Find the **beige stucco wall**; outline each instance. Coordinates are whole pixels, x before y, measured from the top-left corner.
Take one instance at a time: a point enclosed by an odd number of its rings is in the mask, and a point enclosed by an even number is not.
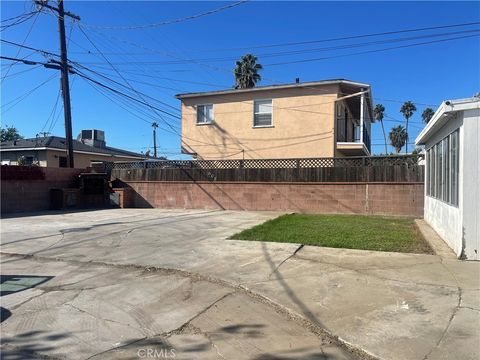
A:
[[[199,159],[218,159],[265,158],[293,158],[316,157],[330,157],[334,155],[335,144],[334,139],[334,122],[335,100],[338,96],[338,88],[335,84],[318,88],[306,88],[280,89],[265,91],[218,95],[183,99],[181,108],[182,114],[182,146],[188,151],[197,153]],[[273,113],[273,126],[266,128],[253,128],[253,103],[254,99],[272,99]],[[214,120],[213,124],[196,125],[196,110],[195,106],[200,104],[213,104],[213,114]]]
[[[10,161],[10,165],[17,165],[18,158],[22,156],[33,156],[38,161],[38,165],[44,167],[59,167],[59,156],[66,156],[66,150],[43,150],[9,151],[4,151],[0,152],[2,161]],[[138,160],[133,158],[117,156],[113,157],[109,155],[86,154],[74,152],[74,161],[75,168],[85,168],[90,166],[91,161],[133,161]]]
[[[91,166],[91,161],[135,161],[136,159],[128,157],[112,156],[108,155],[86,154],[74,152],[74,164],[76,168],[85,168]],[[66,151],[62,150],[47,150],[47,161],[48,167],[59,167],[59,156],[66,156]]]
[[[0,151],[1,162],[5,161],[9,165],[18,165],[18,159],[23,156],[28,157],[26,156],[31,156],[34,158],[34,162],[38,162],[38,166],[47,167],[47,156],[45,150],[29,150],[23,151],[20,150],[16,151]]]

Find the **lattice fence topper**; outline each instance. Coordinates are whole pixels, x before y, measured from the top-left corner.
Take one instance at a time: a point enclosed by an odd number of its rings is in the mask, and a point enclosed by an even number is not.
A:
[[[298,158],[286,159],[256,159],[234,160],[152,160],[124,162],[108,162],[104,163],[107,170],[118,169],[170,169],[174,168],[187,169],[236,169],[247,168],[256,169],[269,168],[274,169],[297,168],[349,167],[382,166],[417,165],[425,156],[420,154],[418,155],[384,156],[360,157]]]

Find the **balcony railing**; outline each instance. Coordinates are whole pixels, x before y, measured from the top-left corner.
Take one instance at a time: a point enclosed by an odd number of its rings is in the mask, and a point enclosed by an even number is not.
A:
[[[352,133],[347,135],[345,132],[343,127],[337,129],[337,136],[336,138],[337,142],[346,143],[353,143],[358,144],[362,143],[360,132],[360,126],[356,125],[353,129]],[[368,150],[368,152],[371,152],[371,140],[370,135],[365,124],[363,126],[363,143]]]

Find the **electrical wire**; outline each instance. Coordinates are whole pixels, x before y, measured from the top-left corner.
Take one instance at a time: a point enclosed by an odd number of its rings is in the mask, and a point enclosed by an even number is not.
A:
[[[397,49],[413,47],[427,45],[444,42],[463,39],[475,37],[479,37],[478,33],[477,35],[470,35],[450,38],[417,43],[379,49],[365,51],[352,53],[333,56],[324,57],[320,58],[307,59],[284,62],[266,64],[263,66],[270,66],[289,65],[293,64],[311,62],[332,59],[352,56],[372,53],[383,52]]]
[[[16,17],[4,20],[2,20],[2,22],[6,22],[16,18],[20,18],[18,20],[10,24],[0,26],[0,31],[3,31],[9,28],[14,26],[19,25],[29,20],[34,16],[40,12],[42,12],[40,10],[36,10]]]
[[[41,12],[36,12],[36,15],[25,37],[22,43],[22,45],[26,42],[29,36],[32,31],[35,24],[39,16],[39,13]],[[13,62],[8,69],[6,71],[3,77],[2,78],[2,82],[8,74],[11,69],[13,65]],[[18,57],[21,51],[21,48],[19,48],[15,56],[16,57]]]
[[[125,88],[132,90],[131,86],[126,86],[96,71],[90,69],[84,66],[79,63],[75,62],[74,64],[81,67],[81,68],[86,70],[90,72],[107,80]],[[165,106],[169,107],[175,111],[179,111],[178,108],[173,106],[169,104],[154,98],[150,96],[136,90],[134,91],[138,94],[136,95],[140,94],[145,97],[160,103]],[[122,76],[122,79],[127,80],[126,78]]]
[[[55,114],[56,116],[56,111],[59,101],[61,93],[61,90],[59,90],[53,107],[51,112],[42,128],[41,129],[39,133],[40,133],[44,132],[45,128],[46,128],[48,123],[52,124],[54,120]]]
[[[293,46],[327,42],[339,41],[348,40],[371,37],[390,35],[397,34],[441,29],[479,25],[480,22],[476,21],[477,22],[470,22],[435,26],[418,28],[414,28],[390,31],[346,36],[330,38],[295,42],[289,42],[272,44],[268,44],[244,47],[217,49],[211,49],[207,50],[208,52],[217,51],[225,51],[248,50],[264,48],[282,47],[289,46]]]
[[[4,79],[11,78],[15,77],[15,76],[34,70],[44,66],[42,65],[36,65],[36,66],[29,68],[25,70],[19,71],[17,72],[4,77]]]
[[[307,49],[292,51],[286,51],[273,53],[259,54],[256,55],[257,58],[279,57],[316,52],[339,50],[343,50],[361,47],[367,47],[373,45],[385,44],[409,41],[430,38],[441,37],[464,34],[476,33],[480,32],[480,29],[475,29],[473,30],[468,30],[453,32],[433,34],[400,38],[366,42],[365,43],[349,44],[330,47]],[[159,61],[141,61],[136,63],[142,65],[174,65],[190,63],[195,61],[198,62],[224,62],[237,61],[237,57],[222,58],[206,58],[181,60]],[[113,65],[130,65],[130,62],[117,62]],[[100,64],[102,63],[88,62],[84,62],[87,64]]]
[[[4,114],[14,107],[19,103],[25,99],[41,87],[50,81],[54,78],[55,78],[55,74],[46,80],[41,83],[37,86],[30,90],[26,93],[12,100],[7,103],[2,105],[2,109],[1,113],[2,115]],[[8,108],[5,107],[13,103],[14,102],[15,102],[13,105]]]
[[[101,52],[99,48],[95,44],[88,36],[83,29],[81,25],[79,25],[79,29],[85,37],[96,50],[101,53],[101,55],[104,59],[120,77],[121,77],[131,90],[135,92],[140,98],[145,105],[149,106],[152,111],[160,118],[160,120],[173,130],[176,131],[172,125],[167,121],[163,117],[160,113],[166,114],[171,116],[176,117],[176,116],[164,110],[159,109],[155,106],[151,106],[141,93],[134,88],[132,86],[113,65]]]
[[[248,0],[243,0],[235,3],[211,10],[197,14],[184,17],[150,24],[138,25],[111,26],[96,25],[90,24],[86,24],[82,22],[82,25],[88,28],[97,29],[122,30],[136,30],[140,29],[153,28],[166,25],[183,22],[214,14],[225,10],[233,8],[248,2]]]

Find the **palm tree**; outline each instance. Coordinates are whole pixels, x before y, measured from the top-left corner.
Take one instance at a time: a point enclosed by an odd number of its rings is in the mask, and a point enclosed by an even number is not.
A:
[[[235,81],[236,83],[235,88],[237,89],[248,88],[252,88],[262,79],[258,71],[263,69],[262,65],[256,63],[257,59],[258,58],[251,54],[247,54],[241,57],[240,61],[237,61],[234,71]]]
[[[406,129],[401,125],[396,126],[398,127],[393,127],[390,132],[389,135],[391,145],[395,148],[396,152],[399,153],[404,145],[406,145],[407,139],[408,139],[408,135]]]
[[[428,107],[427,108],[426,107],[422,113],[422,118],[425,123],[428,124],[429,120],[430,121],[434,114],[435,113],[434,110]]]
[[[374,112],[373,110],[375,120],[376,120],[380,121],[382,129],[384,139],[385,147],[385,154],[388,154],[387,143],[385,131],[383,121],[385,109],[383,105],[381,104],[377,104],[374,109]]]
[[[402,106],[400,110],[406,120],[406,129],[407,139],[405,152],[407,153],[408,151],[408,128],[409,120],[415,111],[417,110],[415,104],[410,101],[406,101]]]

